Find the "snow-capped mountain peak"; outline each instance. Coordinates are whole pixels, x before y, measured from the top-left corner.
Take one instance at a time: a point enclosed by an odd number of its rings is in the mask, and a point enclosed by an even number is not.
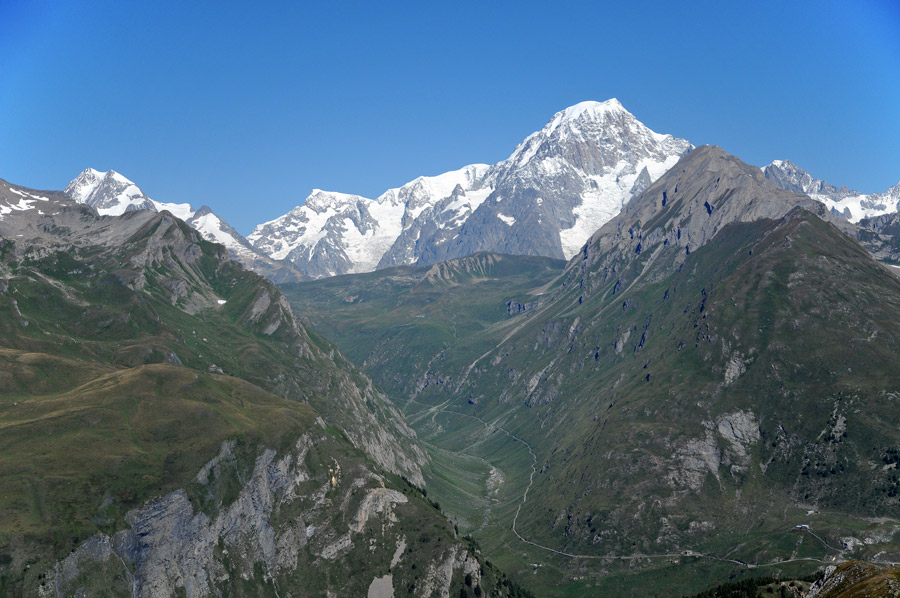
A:
[[[363,199],[361,196],[336,192],[327,191],[319,189],[314,189],[306,199],[304,203],[314,209],[319,210],[335,209],[339,206],[349,203],[352,203]]]
[[[900,183],[882,193],[865,194],[844,186],[838,187],[815,177],[789,160],[775,160],[762,169],[765,176],[779,186],[787,190],[808,195],[810,197],[825,204],[833,214],[843,217],[854,223],[864,219],[898,211],[900,207]]]
[[[583,118],[594,120],[601,120],[610,116],[628,112],[616,98],[612,98],[603,102],[593,101],[584,101],[569,107],[557,113],[551,121],[551,126],[558,126],[561,122],[577,120]]]
[[[403,236],[404,232],[414,227],[417,220],[435,212],[440,203],[442,219],[448,221],[471,213],[490,191],[466,192],[478,185],[489,166],[476,164],[432,177],[419,177],[400,187],[389,189],[374,199],[356,195],[314,189],[302,204],[281,217],[257,226],[247,239],[259,250],[276,259],[287,259],[304,268],[309,275],[316,277],[355,272],[363,272],[375,269]],[[446,213],[445,204],[451,204],[452,212]]]
[[[155,201],[146,196],[142,190],[132,181],[117,171],[111,170],[103,172],[88,167],[67,185],[64,193],[77,202],[94,207],[100,215],[117,216],[132,210],[168,211],[185,222],[194,216],[194,211],[189,203],[176,204]]]
[[[156,201],[147,197],[139,187],[125,176],[113,170],[103,172],[88,167],[69,183],[64,193],[74,201],[91,206],[101,215],[118,216],[132,210],[167,211],[188,224],[202,234],[205,239],[224,245],[233,257],[247,266],[257,269],[264,273],[276,273],[285,280],[295,280],[299,278],[296,272],[279,264],[274,264],[270,258],[257,253],[240,234],[205,205],[195,211],[189,203],[170,203]]]
[[[277,259],[288,259],[312,277],[367,271],[393,265],[435,262],[483,250],[567,257],[575,253],[595,230],[620,211],[633,194],[647,187],[692,147],[688,141],[653,132],[627,111],[617,99],[601,102],[585,101],[558,112],[541,129],[523,140],[506,160],[493,165],[475,164],[436,176],[419,177],[398,188],[388,190],[374,200],[359,196],[314,190],[303,205],[277,219],[257,227],[247,239],[258,249]]]
[[[590,160],[576,165],[583,170],[592,171],[615,167],[621,159],[632,162],[645,158],[660,159],[664,156],[676,154],[681,155],[691,147],[690,142],[652,131],[625,109],[617,99],[611,99],[604,102],[582,102],[556,113],[546,125],[520,143],[507,160],[495,166],[496,171],[499,166],[521,168],[533,160],[541,161],[554,155],[570,155],[578,163],[579,145],[589,149]]]
[[[556,113],[544,127],[521,142],[508,159],[493,166],[488,176],[498,191],[498,202],[509,196],[521,195],[527,188],[543,202],[528,211],[563,213],[570,216],[537,218],[545,229],[542,247],[532,239],[533,252],[556,257],[571,257],[594,231],[619,212],[631,197],[646,188],[693,147],[688,141],[652,131],[625,109],[617,99],[602,102],[582,102]],[[504,212],[504,216],[525,223],[523,210],[517,215]],[[508,252],[528,252],[528,246],[503,247]]]
[[[410,195],[419,199],[448,197],[458,185],[465,189],[470,188],[487,172],[489,166],[485,164],[471,164],[460,169],[429,177],[421,176],[393,191],[405,191]]]
[[[116,171],[101,172],[92,168],[88,168],[80,173],[65,189],[65,193],[77,202],[92,206],[102,215],[118,215],[130,210],[151,209],[151,204],[149,199],[137,185]]]

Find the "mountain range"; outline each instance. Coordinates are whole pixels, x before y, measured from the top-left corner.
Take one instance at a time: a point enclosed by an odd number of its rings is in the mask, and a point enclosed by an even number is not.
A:
[[[224,245],[232,258],[277,282],[301,280],[303,276],[288,263],[276,261],[258,252],[237,231],[205,205],[195,211],[190,204],[179,204],[160,202],[151,199],[134,183],[119,173],[112,170],[103,173],[88,167],[68,184],[64,192],[71,200],[93,207],[101,216],[117,216],[134,210],[166,211],[179,218],[201,233],[206,240]]]
[[[839,188],[825,181],[814,177],[788,160],[776,160],[764,168],[765,176],[783,189],[805,194],[823,203],[835,214],[855,223],[863,219],[875,217],[897,212],[900,208],[900,183],[881,193],[865,194],[843,187]]]
[[[282,217],[257,227],[247,239],[259,250],[276,259],[288,259],[312,278],[372,270],[399,264],[429,264],[482,251],[564,258],[571,257],[593,231],[617,213],[634,194],[646,188],[692,147],[688,141],[652,132],[614,99],[603,102],[582,102],[556,114],[545,126],[522,141],[507,159],[491,166],[476,164],[434,177],[421,177],[397,189],[390,189],[376,199],[315,190],[303,204]]]
[[[835,187],[782,160],[759,169],[722,150],[651,132],[615,101],[582,103],[561,111],[503,161],[417,179],[373,199],[322,191],[245,239],[209,209],[153,201],[121,173],[85,170],[63,191],[38,191],[0,180],[0,478],[0,595],[346,595],[529,596],[523,585],[547,596],[680,596],[723,583],[834,595],[850,586],[887,587],[900,554],[900,414],[895,389],[900,383],[900,279],[891,264],[900,258],[899,186],[871,196]]]
[[[500,476],[507,483],[494,495],[489,484],[469,494],[443,491],[439,496],[447,511],[505,562],[544,595],[560,595],[559,576],[578,584],[583,595],[668,596],[698,591],[700,580],[749,575],[760,567],[803,576],[822,564],[853,558],[900,561],[898,489],[892,456],[900,438],[891,422],[900,417],[895,399],[900,312],[900,280],[850,236],[857,229],[811,197],[780,188],[760,170],[713,146],[694,149],[595,233],[566,264],[527,263],[525,257],[481,253],[428,267],[405,267],[284,286],[291,303],[388,392],[427,445],[469,457],[465,470],[485,461],[484,479]]]
[[[400,187],[388,190],[375,199],[316,189],[299,206],[275,220],[258,225],[246,239],[205,205],[196,211],[190,205],[159,202],[148,198],[139,187],[119,173],[86,169],[66,187],[66,193],[76,201],[95,207],[101,215],[116,215],[134,209],[166,210],[189,223],[209,240],[224,244],[236,260],[278,282],[370,271],[396,265],[426,265],[482,251],[569,259],[592,233],[623,209],[629,200],[649,186],[693,147],[688,141],[651,131],[614,99],[603,102],[582,102],[555,114],[545,126],[522,141],[508,158],[494,165],[474,164],[436,176],[420,177]],[[807,195],[825,204],[835,215],[853,222],[897,212],[900,201],[900,183],[883,193],[865,194],[818,180],[788,160],[776,160],[762,169],[766,177],[782,188]]]

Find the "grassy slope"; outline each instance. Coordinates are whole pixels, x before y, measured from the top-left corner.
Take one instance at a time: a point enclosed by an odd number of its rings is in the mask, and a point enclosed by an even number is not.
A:
[[[38,543],[51,541],[57,558],[99,529],[109,532],[122,527],[124,514],[150,497],[159,496],[184,485],[217,451],[224,440],[241,436],[248,444],[279,448],[287,439],[294,438],[313,423],[316,413],[307,405],[280,398],[240,379],[167,365],[151,365],[96,373],[90,381],[63,392],[4,397],[0,403],[0,473],[5,491],[0,498],[0,535],[8,545],[23,537]],[[2,351],[7,371],[20,372],[20,365],[52,367],[60,361],[51,356]]]
[[[588,303],[554,314],[563,326],[579,317],[601,323],[573,345],[569,358],[555,368],[570,370],[559,384],[559,393],[576,401],[594,389],[594,400],[572,408],[572,401],[548,403],[545,418],[570,423],[565,438],[552,441],[565,456],[548,459],[548,466],[560,472],[545,483],[573,482],[576,477],[595,475],[598,458],[602,469],[633,480],[628,492],[641,485],[648,497],[665,490],[645,479],[646,470],[631,474],[629,451],[639,449],[663,457],[669,446],[662,441],[703,433],[699,423],[712,415],[742,409],[756,412],[764,441],[755,457],[770,467],[765,476],[752,472],[736,486],[764,501],[774,481],[795,498],[867,515],[886,514],[898,508],[882,484],[890,484],[888,472],[874,488],[867,461],[878,461],[898,439],[888,423],[896,416],[889,390],[896,360],[900,288],[897,279],[875,264],[862,249],[813,216],[795,218],[779,226],[763,223],[733,227],[718,243],[708,245],[674,275],[619,298],[600,302],[600,310]],[[752,361],[744,374],[727,387],[722,381],[728,360],[737,353]],[[582,500],[596,512],[597,494],[610,496],[609,504],[619,504],[624,495],[614,488],[596,488],[592,479],[575,484],[597,493]],[[633,335],[620,355],[614,352],[612,341],[630,326]],[[600,312],[626,304],[620,317],[603,322]],[[697,512],[708,512],[720,502],[719,492],[712,492],[713,503],[700,505]],[[844,433],[833,435],[838,417],[846,419]],[[820,441],[816,447],[798,447],[798,440]],[[598,349],[586,360],[591,340]],[[542,322],[530,323],[533,334]],[[613,448],[612,458],[601,455]]]
[[[273,395],[280,389],[262,376],[266,363],[275,371],[297,363],[291,353],[292,338],[263,337],[254,323],[245,322],[248,307],[260,294],[259,277],[221,258],[221,248],[196,239],[202,255],[187,265],[172,251],[168,260],[147,269],[135,268],[129,260],[157,236],[165,242],[186,231],[176,222],[170,231],[161,231],[159,218],[132,238],[132,242],[112,251],[95,247],[29,254],[19,261],[7,254],[8,292],[1,295],[0,348],[0,424],[3,448],[0,471],[6,491],[0,498],[0,541],[17,559],[61,557],[93,531],[121,528],[123,513],[146,500],[183,485],[218,451],[223,439],[238,437],[277,448],[285,436],[295,436],[314,420],[314,411],[307,405]],[[228,298],[226,306],[192,315],[173,304],[163,282],[176,275],[188,280],[196,292]],[[146,286],[138,293],[129,284],[139,272],[146,275]],[[214,365],[232,375],[214,374],[209,368]],[[308,358],[307,367],[312,370],[320,365]],[[189,367],[170,365],[174,359]]]
[[[295,308],[314,328],[326,332],[353,362],[365,365],[367,373],[398,400],[416,395],[426,386],[442,386],[449,383],[439,372],[457,371],[469,364],[470,356],[490,350],[496,343],[496,329],[505,327],[511,318],[507,301],[526,304],[538,298],[531,292],[557,278],[564,262],[550,258],[478,254],[433,267],[398,267],[367,274],[335,277],[281,287]],[[416,406],[408,405],[408,412],[413,413]]]

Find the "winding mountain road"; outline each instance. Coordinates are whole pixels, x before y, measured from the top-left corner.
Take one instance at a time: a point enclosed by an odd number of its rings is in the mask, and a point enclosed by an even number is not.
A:
[[[646,559],[665,559],[679,557],[692,557],[731,563],[751,569],[767,567],[796,562],[814,562],[822,564],[833,564],[845,561],[842,551],[832,546],[819,536],[808,529],[802,530],[815,538],[828,548],[839,552],[833,561],[808,557],[803,557],[759,563],[752,563],[706,553],[687,550],[683,552],[623,555],[587,555],[571,553],[546,546],[528,539],[521,535],[516,528],[521,509],[527,501],[529,491],[533,485],[536,472],[537,457],[530,443],[496,424],[488,422],[477,416],[449,409],[450,399],[438,405],[429,405],[409,398],[409,402],[428,407],[425,417],[430,414],[432,422],[436,424],[435,417],[443,412],[470,418],[478,421],[490,432],[498,431],[525,446],[532,458],[531,471],[529,482],[524,491],[512,521],[511,531],[523,543],[548,552],[573,559],[610,560],[628,561]]]

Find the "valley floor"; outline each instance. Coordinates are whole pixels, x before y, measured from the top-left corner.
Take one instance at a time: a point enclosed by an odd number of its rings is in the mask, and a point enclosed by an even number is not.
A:
[[[836,547],[806,524],[771,530],[757,538],[757,543],[782,545],[784,551],[764,561],[743,560],[740,556],[754,552],[743,537],[736,544],[705,547],[678,552],[638,553],[627,555],[577,554],[532,541],[516,528],[519,515],[534,484],[538,460],[531,443],[508,430],[500,423],[454,410],[452,399],[433,406],[410,398],[404,408],[409,422],[426,441],[425,445],[435,464],[431,476],[426,476],[431,493],[464,534],[468,534],[482,544],[487,553],[505,568],[519,574],[521,583],[526,584],[540,595],[557,596],[605,595],[614,588],[616,595],[645,595],[647,580],[659,575],[682,577],[685,564],[701,572],[693,583],[688,579],[672,585],[685,594],[707,587],[697,580],[709,579],[708,585],[725,578],[760,577],[778,571],[787,575],[804,576],[820,568],[855,560],[853,547]],[[460,448],[458,438],[467,435],[481,440]],[[888,560],[880,560],[885,565],[900,565]],[[467,421],[470,425],[460,425],[459,420]],[[830,524],[822,522],[826,531]],[[860,526],[871,522],[858,521]]]

